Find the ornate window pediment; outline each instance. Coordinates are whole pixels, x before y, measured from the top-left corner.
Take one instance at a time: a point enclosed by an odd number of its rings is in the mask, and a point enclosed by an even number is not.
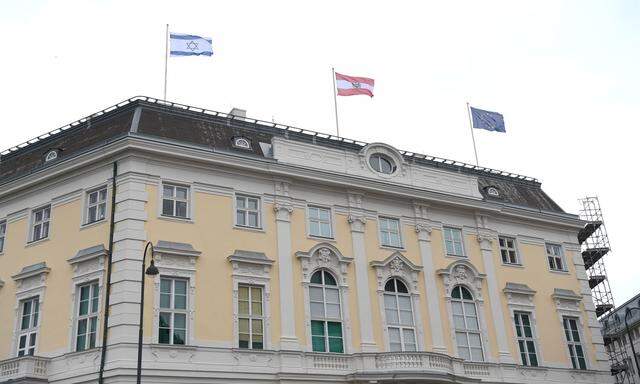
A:
[[[571,290],[567,289],[554,288],[554,292],[551,296],[555,303],[558,310],[571,311],[580,311],[580,304],[582,300],[582,297]]]
[[[72,257],[66,260],[73,268],[75,278],[76,277],[80,277],[98,271],[102,271],[104,268],[104,258],[107,254],[107,251],[102,243],[95,246],[83,249],[79,251]]]
[[[51,269],[47,267],[46,262],[42,262],[24,267],[20,272],[12,276],[13,280],[17,283],[18,292],[23,292],[35,288],[43,287],[46,277]]]
[[[347,267],[352,262],[352,258],[343,256],[339,250],[334,246],[328,243],[319,243],[307,252],[297,252],[296,257],[301,261],[303,274],[303,281],[309,283],[312,273],[319,268],[325,268],[331,270],[339,279],[338,284],[342,286],[346,286]]]
[[[159,268],[183,270],[195,270],[195,263],[201,252],[194,249],[191,244],[159,240],[154,247],[154,258]]]
[[[507,298],[508,304],[512,306],[522,306],[533,307],[533,298],[536,292],[525,284],[507,282],[503,291]]]
[[[409,286],[411,293],[418,293],[418,274],[422,269],[422,267],[416,265],[398,251],[396,251],[384,260],[382,261],[374,261],[370,262],[371,267],[376,271],[378,291],[384,291],[385,282],[392,277],[399,277],[406,282]]]
[[[486,275],[478,271],[476,267],[467,260],[457,260],[449,265],[447,268],[441,269],[436,272],[439,275],[443,277],[446,298],[450,298],[453,288],[458,285],[463,285],[470,289],[476,300],[481,301],[482,299],[482,282]]]
[[[239,250],[235,250],[234,254],[228,256],[227,259],[232,265],[234,275],[250,277],[268,278],[271,267],[274,261],[270,259],[262,252],[258,252]]]

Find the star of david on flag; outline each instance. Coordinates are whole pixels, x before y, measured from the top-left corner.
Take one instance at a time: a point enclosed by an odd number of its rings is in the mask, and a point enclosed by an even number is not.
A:
[[[170,56],[213,56],[212,43],[212,39],[208,37],[203,37],[195,35],[172,33],[170,35]]]

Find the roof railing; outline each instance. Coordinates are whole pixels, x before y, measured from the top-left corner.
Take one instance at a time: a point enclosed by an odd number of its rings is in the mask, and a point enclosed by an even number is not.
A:
[[[220,112],[145,96],[135,96],[97,112],[43,134],[0,152],[0,156],[8,155],[43,140],[62,133],[67,130],[135,102],[141,101],[206,115],[241,121],[274,129],[306,135],[317,138],[356,145],[363,147],[369,144],[358,140],[336,136],[330,134],[262,120],[232,115],[228,113]],[[537,179],[523,175],[484,167],[449,159],[407,151],[399,151],[403,156],[420,160],[424,160],[435,163],[472,170],[477,172],[486,173],[507,177],[529,182],[540,183]]]

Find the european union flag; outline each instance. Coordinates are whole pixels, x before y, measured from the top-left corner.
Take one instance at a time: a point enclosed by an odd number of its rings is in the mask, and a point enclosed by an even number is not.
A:
[[[502,114],[496,112],[488,111],[470,107],[471,114],[472,118],[473,128],[499,132],[506,133],[506,131],[503,116]]]

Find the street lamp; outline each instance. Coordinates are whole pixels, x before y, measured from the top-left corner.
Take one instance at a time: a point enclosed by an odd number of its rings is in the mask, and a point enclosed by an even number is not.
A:
[[[638,361],[638,358],[635,351],[634,342],[631,336],[631,335],[628,323],[628,318],[632,311],[633,310],[640,310],[640,308],[638,307],[627,307],[625,313],[624,319],[625,323],[626,332],[628,336],[631,347],[634,360],[638,374],[640,374],[640,365]]]
[[[144,292],[145,282],[145,275],[154,276],[159,274],[158,268],[154,264],[154,251],[152,243],[149,241],[146,245],[143,254],[141,273],[141,285],[140,308],[139,330],[138,345],[137,374],[136,384],[141,384],[142,349],[143,329]],[[145,259],[149,246],[151,249],[151,261],[149,267],[145,269]]]

